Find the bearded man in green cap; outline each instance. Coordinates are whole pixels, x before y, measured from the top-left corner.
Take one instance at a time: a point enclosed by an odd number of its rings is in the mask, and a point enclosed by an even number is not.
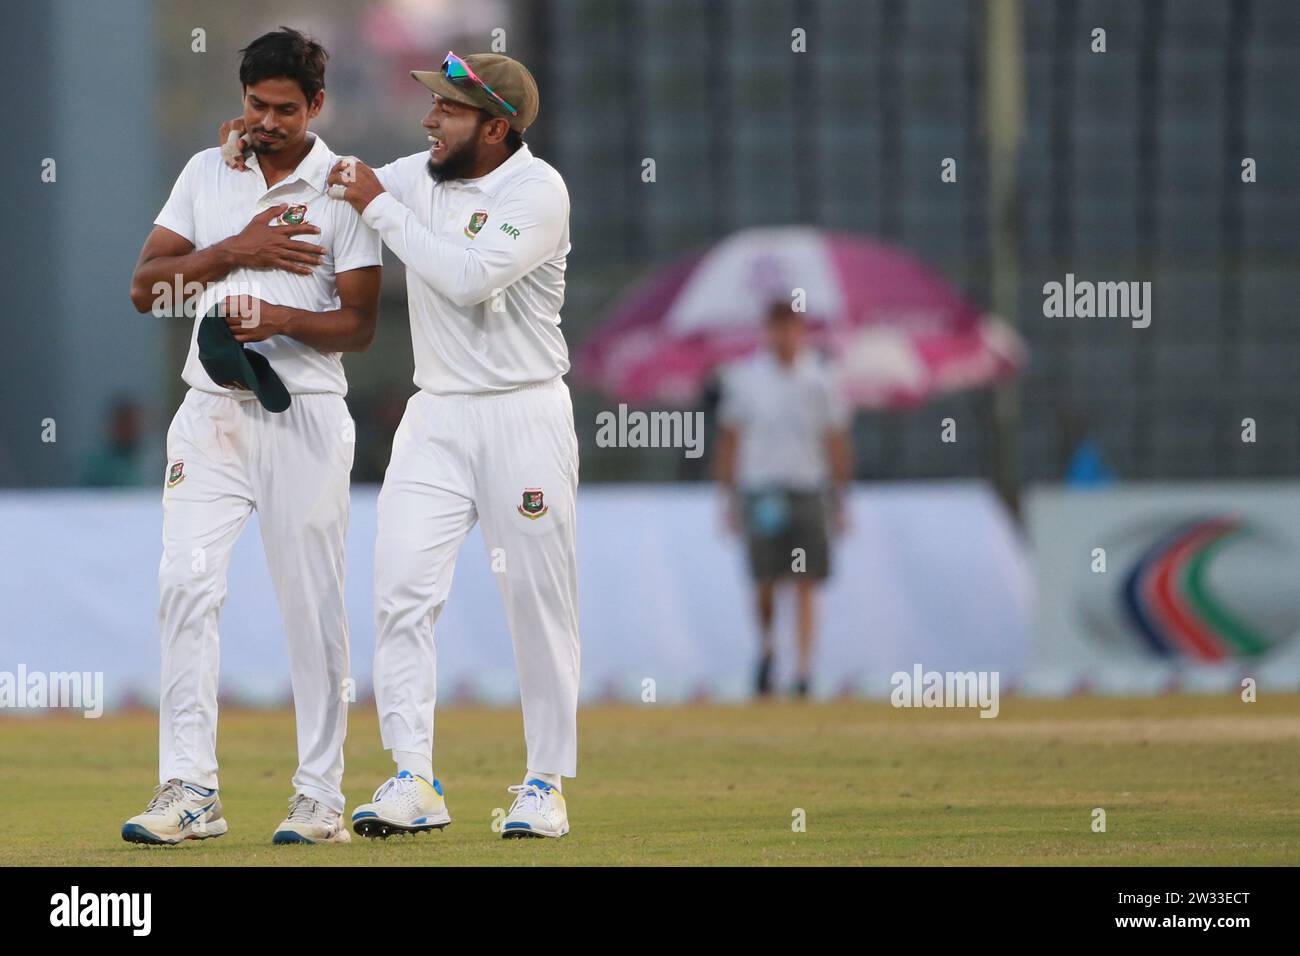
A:
[[[338,162],[330,177],[332,195],[350,204],[405,264],[417,387],[397,432],[378,507],[375,584],[376,641],[374,684],[384,746],[393,753],[397,772],[351,815],[354,829],[366,837],[438,829],[450,823],[442,787],[432,770],[436,680],[433,626],[448,596],[458,550],[478,520],[499,581],[517,662],[527,751],[526,769],[500,831],[504,837],[560,837],[570,829],[560,779],[576,774],[579,655],[576,543],[577,447],[570,396],[562,377],[569,368],[567,347],[559,326],[569,239],[569,198],[563,179],[550,165],[532,155],[522,136],[538,114],[538,87],[525,66],[502,54],[447,55],[439,70],[411,74],[432,93],[432,105],[422,122],[430,147],[375,170],[356,160]],[[237,137],[239,126],[228,123],[221,135]]]

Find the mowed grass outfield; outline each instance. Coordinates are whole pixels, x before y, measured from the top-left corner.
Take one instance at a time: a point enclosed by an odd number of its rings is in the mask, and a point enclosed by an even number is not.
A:
[[[292,715],[279,712],[229,711],[221,720],[222,799],[232,831],[223,838],[166,849],[128,845],[118,838],[122,820],[142,809],[155,783],[156,719],[152,714],[0,720],[0,865],[301,865],[734,864],[747,865],[1004,864],[1065,865],[1300,864],[1300,696],[1269,697],[1251,705],[1228,697],[1040,700],[1004,698],[1000,717],[981,720],[974,711],[897,710],[880,703],[593,707],[581,712],[581,777],[565,783],[573,832],[561,841],[504,841],[492,830],[493,810],[509,805],[505,786],[518,781],[523,765],[520,719],[515,711],[449,708],[439,713],[437,771],[444,782],[454,823],[441,833],[339,846],[271,846],[270,835],[286,809],[295,761]],[[351,716],[345,788],[350,810],[391,772],[370,705],[357,705]],[[1107,833],[1090,830],[1094,807],[1107,810]],[[806,813],[806,832],[791,831],[796,807]]]

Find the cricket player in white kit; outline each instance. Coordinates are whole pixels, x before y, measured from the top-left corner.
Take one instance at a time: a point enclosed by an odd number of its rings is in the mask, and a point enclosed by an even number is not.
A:
[[[324,49],[294,30],[267,33],[243,51],[244,119],[251,136],[252,173],[229,170],[218,149],[204,150],[187,163],[143,248],[133,281],[132,300],[142,312],[154,307],[159,286],[204,284],[195,316],[226,302],[231,337],[266,359],[288,392],[289,407],[269,412],[256,394],[212,380],[200,358],[198,317],[183,375],[190,388],[169,429],[161,568],[162,684],[160,702],[160,784],[147,808],[123,827],[127,841],[168,844],[222,835],[227,829],[218,794],[216,749],[219,611],[225,596],[229,555],[252,510],[258,511],[264,547],[288,642],[299,756],[290,813],[273,834],[274,843],[348,842],[341,787],[349,653],[343,591],[349,484],[354,442],[340,352],[365,350],[374,335],[378,304],[382,244],[351,208],[328,197],[327,178],[338,157],[306,128],[323,105]]]
[[[569,240],[567,187],[554,168],[532,155],[520,136],[538,114],[537,87],[526,67],[504,55],[449,56],[438,71],[412,74],[433,92],[433,107],[423,121],[432,148],[373,171],[361,164],[341,164],[329,180],[406,266],[417,392],[410,400],[398,431],[378,505],[374,682],[384,747],[392,751],[399,771],[353,814],[353,827],[364,836],[444,827],[450,819],[431,765],[436,691],[434,625],[447,598],[459,547],[477,520],[493,558],[515,651],[527,746],[527,768],[502,827],[503,836],[561,836],[569,830],[560,777],[576,775],[579,654],[575,504],[579,461],[571,401],[562,376],[569,368],[567,348],[559,327]]]

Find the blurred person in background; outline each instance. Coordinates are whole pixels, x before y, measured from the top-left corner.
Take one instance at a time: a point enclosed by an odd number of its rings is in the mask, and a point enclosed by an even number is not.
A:
[[[1071,488],[1098,488],[1113,484],[1116,480],[1116,474],[1105,460],[1099,443],[1094,437],[1084,417],[1072,407],[1062,406],[1058,411],[1064,454],[1064,483]]]
[[[817,585],[830,576],[829,527],[839,533],[845,526],[844,493],[851,478],[850,415],[819,356],[805,347],[806,329],[805,317],[783,301],[772,305],[766,324],[767,345],[759,353],[724,370],[718,416],[719,444],[716,473],[724,492],[728,527],[733,533],[743,529],[755,588],[761,643],[755,690],[760,697],[771,694],[775,644],[773,628],[777,584],[793,582],[798,604],[798,654],[794,692],[801,697],[808,695],[816,628],[815,601]]]
[[[142,438],[142,414],[139,405],[128,397],[118,397],[111,404],[107,418],[104,444],[89,455],[83,465],[79,483],[91,487],[131,487],[150,483],[151,476],[146,475]]]

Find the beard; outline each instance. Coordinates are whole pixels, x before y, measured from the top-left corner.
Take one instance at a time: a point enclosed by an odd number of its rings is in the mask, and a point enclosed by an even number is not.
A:
[[[436,166],[430,157],[426,164],[427,173],[437,183],[466,178],[476,165],[478,160],[479,143],[477,135],[467,141],[449,149],[446,157]]]
[[[287,141],[287,137],[277,137],[272,143],[264,143],[256,139],[255,136],[250,134],[248,138],[249,143],[249,147],[253,153],[261,155],[276,152],[282,149]],[[260,131],[254,130],[255,133]]]

